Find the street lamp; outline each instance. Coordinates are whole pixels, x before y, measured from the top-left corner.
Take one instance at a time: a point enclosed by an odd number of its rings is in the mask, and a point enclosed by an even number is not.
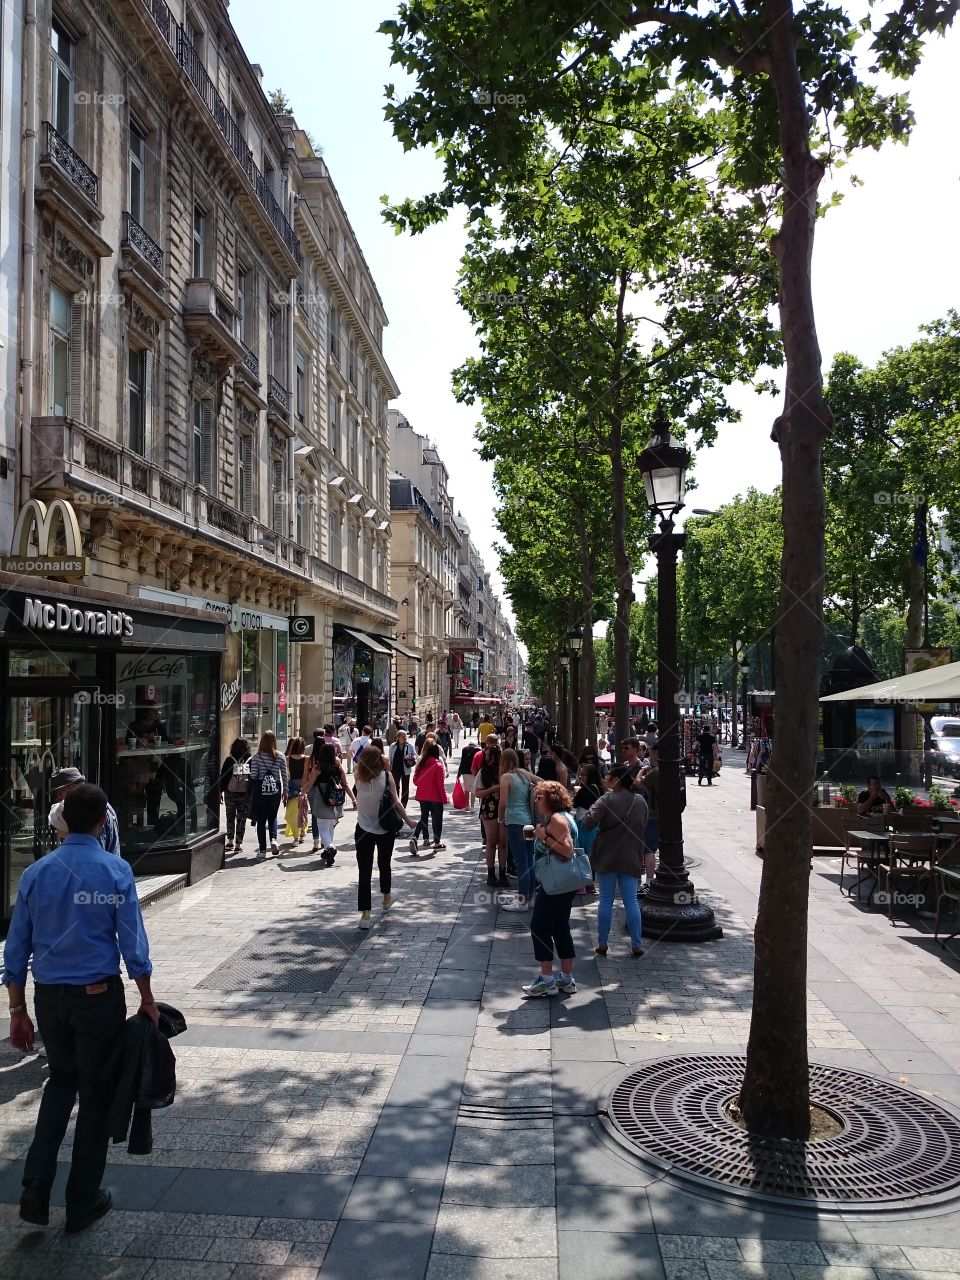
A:
[[[660,846],[656,876],[647,896],[641,899],[644,931],[649,936],[671,941],[707,941],[723,936],[711,909],[699,902],[684,865],[681,808],[682,795],[679,726],[677,655],[677,559],[686,537],[674,531],[674,517],[684,504],[686,472],[689,461],[687,451],[670,437],[668,425],[661,417],[655,426],[656,436],[636,461],[643,478],[648,505],[659,519],[659,532],[650,539],[649,548],[657,555],[658,577],[657,609],[659,766],[658,783]]]
[[[580,720],[581,710],[580,659],[584,641],[583,628],[581,624],[576,624],[571,628],[568,638],[572,664],[571,692],[572,716],[570,737],[572,749],[579,755],[579,749],[582,743],[575,740],[583,737]]]
[[[747,753],[749,750],[749,739],[748,718],[749,714],[748,695],[748,679],[750,671],[749,663],[745,656],[741,660],[739,666],[742,682],[743,716],[741,739],[741,746]]]
[[[560,665],[560,695],[558,713],[558,729],[561,740],[565,742],[569,741],[566,722],[569,713],[568,700],[568,680],[570,661],[570,655],[565,652],[560,655],[559,661]]]

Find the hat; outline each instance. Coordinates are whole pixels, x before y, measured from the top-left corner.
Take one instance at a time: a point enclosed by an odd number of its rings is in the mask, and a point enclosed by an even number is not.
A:
[[[80,770],[74,767],[68,767],[60,770],[51,776],[49,784],[51,791],[57,791],[74,784],[86,781],[85,777]]]

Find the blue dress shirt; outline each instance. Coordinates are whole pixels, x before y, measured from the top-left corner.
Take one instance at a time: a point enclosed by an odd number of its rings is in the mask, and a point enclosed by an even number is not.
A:
[[[118,819],[115,809],[108,802],[106,811],[107,819],[99,839],[100,844],[108,853],[121,856],[121,850],[119,832]]]
[[[90,835],[69,834],[61,845],[25,869],[21,877],[9,931],[4,948],[4,984],[24,985],[31,954],[34,982],[85,985],[119,974],[121,955],[131,979],[152,973],[149,948],[131,867],[125,860],[105,851],[97,839]]]

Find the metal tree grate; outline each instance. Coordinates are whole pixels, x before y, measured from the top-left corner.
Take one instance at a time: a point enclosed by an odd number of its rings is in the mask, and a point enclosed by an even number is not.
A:
[[[328,991],[359,944],[367,935],[363,933],[312,927],[265,931],[240,948],[196,985],[200,988],[231,992],[271,989],[283,993],[307,993]]]
[[[810,1101],[835,1116],[844,1127],[838,1136],[807,1143],[753,1138],[732,1122],[724,1108],[738,1095],[747,1060],[734,1056],[697,1055],[659,1059],[631,1072],[612,1090],[607,1116],[631,1148],[680,1176],[722,1184],[744,1192],[842,1208],[912,1202],[941,1195],[960,1187],[960,1121],[944,1108],[896,1084],[856,1072],[817,1064],[810,1064]]]

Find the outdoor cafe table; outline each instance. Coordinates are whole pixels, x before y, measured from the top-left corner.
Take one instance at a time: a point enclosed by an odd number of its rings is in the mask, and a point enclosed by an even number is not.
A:
[[[867,900],[867,905],[872,905],[873,896],[878,886],[879,880],[876,870],[884,855],[889,852],[891,838],[895,837],[900,840],[925,839],[930,833],[908,833],[889,831],[849,830],[848,836],[859,841],[863,850],[859,861],[867,866],[867,871],[854,882],[847,891],[850,896],[857,889],[858,902],[862,901],[859,886],[866,880],[871,878],[874,882]],[[906,853],[897,857],[909,862],[916,862],[918,858]],[[931,855],[925,854],[921,855],[924,860]]]

